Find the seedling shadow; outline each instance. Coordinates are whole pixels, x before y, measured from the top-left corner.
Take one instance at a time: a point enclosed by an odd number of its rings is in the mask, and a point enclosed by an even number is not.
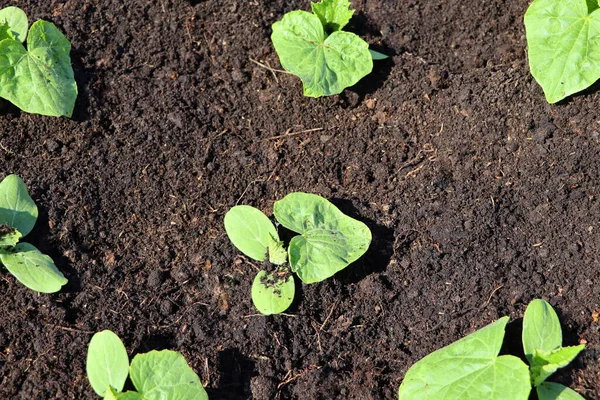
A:
[[[385,271],[386,268],[390,261],[393,254],[394,237],[394,230],[378,224],[372,220],[361,217],[359,212],[349,200],[333,198],[329,200],[345,214],[363,222],[368,226],[372,234],[372,241],[367,251],[363,256],[343,270],[337,273],[334,277],[344,283],[356,283],[362,280],[369,275]]]
[[[373,93],[382,87],[384,83],[388,78],[394,65],[393,56],[396,55],[394,51],[386,46],[384,42],[370,40],[368,39],[381,37],[381,33],[378,27],[372,23],[366,14],[361,11],[354,15],[345,30],[355,33],[370,43],[370,48],[381,53],[388,55],[390,58],[383,60],[374,60],[373,65],[373,71],[357,83],[357,84],[346,90],[358,94],[358,103],[362,102],[367,95]]]
[[[255,362],[245,356],[237,348],[229,348],[218,353],[218,360],[219,382],[215,383],[214,388],[206,388],[208,394],[210,399],[221,399],[226,400],[246,399],[251,397],[250,379],[255,373]]]

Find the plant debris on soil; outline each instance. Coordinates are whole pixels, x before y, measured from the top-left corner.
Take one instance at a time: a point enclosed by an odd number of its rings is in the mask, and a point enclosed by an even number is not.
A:
[[[590,399],[599,399],[600,287],[600,126],[598,85],[555,105],[546,104],[542,90],[529,74],[522,18],[529,2],[421,1],[353,0],[357,13],[346,27],[392,58],[377,62],[372,73],[341,95],[316,99],[303,97],[300,79],[282,72],[270,39],[271,25],[290,10],[310,8],[309,1],[132,0],[48,1],[14,0],[31,18],[52,21],[72,43],[72,58],[79,94],[72,120],[25,114],[6,102],[0,108],[0,156],[3,176],[14,172],[24,179],[41,214],[28,240],[52,259],[70,281],[59,294],[40,295],[24,287],[5,271],[0,276],[0,399],[95,399],[85,373],[86,347],[94,332],[109,329],[121,337],[130,355],[164,348],[182,352],[213,399],[394,399],[407,368],[424,356],[505,315],[510,316],[504,352],[518,353],[523,312],[532,298],[545,298],[556,310],[563,325],[564,345],[588,344],[577,360],[552,377]],[[258,316],[249,296],[255,270],[229,242],[223,227],[223,214],[236,204],[251,204],[271,216],[273,202],[294,191],[312,192],[330,200],[346,214],[367,223],[373,234],[372,246],[362,258],[327,281],[300,287],[293,305],[283,316]]]

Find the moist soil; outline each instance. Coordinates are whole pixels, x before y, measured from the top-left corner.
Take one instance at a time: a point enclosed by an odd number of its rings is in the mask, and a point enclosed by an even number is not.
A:
[[[392,58],[376,62],[373,73],[341,95],[316,99],[303,97],[300,79],[276,70],[281,68],[270,40],[270,25],[291,9],[309,9],[308,1],[114,0],[10,1],[25,10],[31,19],[52,20],[72,42],[72,60],[80,93],[72,119],[29,115],[4,102],[0,122],[1,175],[15,173],[22,176],[41,212],[36,227],[26,239],[51,256],[70,281],[59,294],[38,294],[22,286],[4,269],[0,274],[0,399],[95,399],[85,374],[86,347],[93,333],[108,328],[120,335],[131,355],[155,349],[180,350],[206,386],[211,399],[394,399],[406,370],[420,358],[507,314],[511,317],[504,351],[518,355],[522,316],[529,301],[543,297],[555,307],[563,324],[565,345],[588,343],[585,352],[552,379],[576,389],[588,399],[599,399],[600,223],[600,126],[598,85],[556,105],[548,105],[528,69],[522,20],[528,1],[406,1],[352,0],[356,13],[348,28]],[[250,204],[271,215],[273,202],[296,190],[324,195],[346,213],[368,224],[374,239],[365,256],[326,282],[297,286],[296,300],[285,315],[258,316],[248,294],[259,265],[243,257],[229,242],[223,228],[223,213],[236,204]]]

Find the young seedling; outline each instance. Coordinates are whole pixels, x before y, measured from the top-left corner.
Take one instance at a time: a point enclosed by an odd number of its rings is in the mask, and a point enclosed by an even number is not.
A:
[[[11,102],[25,112],[53,116],[71,116],[77,95],[77,89],[71,64],[70,54],[71,44],[59,30],[50,22],[39,20],[32,25],[27,35],[28,21],[26,14],[20,9],[16,7],[7,7],[0,10],[0,97]],[[27,49],[22,45],[27,37]]]
[[[399,400],[506,400],[528,400],[533,385],[536,389],[539,400],[583,400],[582,396],[562,385],[546,382],[544,380],[558,369],[567,365],[585,346],[563,347],[560,324],[555,312],[549,304],[542,300],[534,300],[529,305],[524,315],[522,339],[526,357],[531,366],[531,370],[521,359],[511,355],[499,355],[509,317],[505,317],[451,344],[428,355],[413,365],[407,372],[399,390]]]
[[[302,79],[305,96],[316,97],[340,94],[345,88],[353,85],[373,70],[373,59],[380,60],[388,57],[383,54],[369,50],[368,43],[355,34],[340,30],[347,24],[354,13],[348,0],[323,0],[318,3],[311,3],[313,13],[300,10],[293,11],[284,15],[283,19],[273,24],[271,38],[283,68]]]
[[[23,242],[19,243],[20,239],[31,231],[37,219],[38,213],[37,207],[29,195],[24,183],[17,175],[8,175],[0,184],[0,261],[7,269],[14,276],[23,284],[33,290],[44,293],[51,293],[59,291],[63,285],[67,283],[67,279],[58,270],[50,257],[43,254],[31,244]]]
[[[530,365],[531,380],[536,390],[539,400],[572,400],[583,399],[583,397],[571,389],[557,383],[546,382],[547,378],[557,370],[567,365],[584,349],[585,345],[562,347],[562,332],[558,316],[550,304],[543,300],[537,299],[528,304],[523,321],[522,341],[525,355]]]
[[[317,195],[297,192],[289,194],[274,204],[274,215],[278,222],[287,229],[300,234],[292,238],[286,251],[276,229],[267,216],[257,209],[246,205],[233,207],[225,216],[224,223],[227,234],[234,246],[247,256],[255,260],[274,264],[275,268],[259,272],[252,285],[252,299],[256,308],[265,315],[281,313],[290,306],[294,298],[295,286],[291,272],[295,272],[303,282],[308,284],[322,281],[332,276],[362,256],[367,250],[371,241],[371,232],[365,224],[345,215],[329,201]],[[283,264],[289,261],[289,267]]]
[[[549,103],[555,103],[590,86],[600,78],[600,14],[598,0],[534,0],[528,9],[524,18],[528,48],[528,56],[532,75],[541,86]]]
[[[156,351],[136,355],[130,365],[126,349],[118,336],[111,331],[107,330],[94,334],[89,344],[86,365],[87,374],[91,385],[95,392],[106,400],[208,400],[208,396],[197,375],[189,366],[184,358],[180,353],[168,350]],[[128,374],[136,390],[123,392]]]

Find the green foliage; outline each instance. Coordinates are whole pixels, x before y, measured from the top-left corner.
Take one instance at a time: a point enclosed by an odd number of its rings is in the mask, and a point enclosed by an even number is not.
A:
[[[293,301],[295,292],[295,284],[292,274],[284,278],[280,278],[264,271],[260,271],[254,279],[251,291],[253,302],[258,311],[265,315],[278,314],[283,312],[290,306]],[[287,274],[284,270],[283,274]]]
[[[170,350],[156,351],[136,355],[130,365],[124,345],[118,337],[111,331],[103,331],[95,334],[89,344],[86,368],[90,383],[97,394],[107,400],[208,400],[208,396],[195,372],[191,369],[181,354]],[[122,392],[128,374],[137,391]]]
[[[528,306],[524,315],[523,324],[522,340],[524,351],[531,368],[530,372],[532,382],[541,400],[543,400],[541,392],[547,396],[556,391],[562,385],[554,384],[544,386],[545,380],[557,370],[567,365],[584,349],[585,345],[562,347],[562,332],[558,316],[549,303],[540,299],[535,299]],[[567,388],[560,390],[561,396],[569,396],[563,398],[567,399],[576,397],[583,398],[572,390]],[[545,397],[547,399],[553,399],[553,397]],[[564,397],[558,397],[555,399],[561,399]]]
[[[362,256],[367,250],[371,241],[371,232],[365,224],[343,214],[338,208],[320,196],[304,193],[292,193],[274,204],[274,214],[279,223],[288,229],[301,235],[292,238],[286,254],[275,227],[261,211],[249,206],[235,206],[225,215],[224,222],[227,235],[235,246],[247,256],[259,261],[264,261],[268,252],[270,262],[279,265],[289,260],[291,271],[296,272],[301,280],[307,284],[319,282],[332,276]],[[286,273],[286,267],[282,267],[274,274],[268,274],[263,270],[255,278],[252,289],[252,299],[257,309],[264,314],[275,314],[285,311],[293,301],[294,291],[293,278]]]
[[[14,275],[21,283],[33,290],[44,293],[53,293],[59,291],[63,285],[67,283],[67,279],[57,269],[51,258],[43,254],[31,244],[25,243],[19,243],[20,238],[28,234],[32,229],[37,219],[38,213],[37,207],[31,198],[22,180],[17,175],[8,175],[0,184],[0,260],[10,273]]]
[[[295,272],[304,283],[308,284],[322,281],[332,276],[362,256],[367,250],[372,239],[370,229],[363,223],[345,215],[331,203],[319,196],[305,193],[291,193],[279,201],[275,202],[273,211],[276,218],[285,228],[300,234],[291,239],[288,251],[291,269]]]
[[[86,365],[86,371],[91,385],[95,392],[101,397],[105,396],[108,389],[110,388],[118,392],[122,391],[129,372],[129,360],[126,349],[118,336],[111,331],[106,330],[95,334],[89,343]]]
[[[527,365],[516,357],[508,355],[498,356],[504,336],[504,330],[509,318],[504,317],[499,320],[479,330],[452,344],[434,352],[419,361],[409,369],[399,389],[399,400],[504,400],[527,400],[531,389]]]
[[[15,6],[0,10],[0,23],[8,24],[8,30],[0,28],[0,97],[7,99],[25,112],[34,113],[51,116],[71,116],[77,95],[77,89],[71,64],[70,54],[71,44],[59,30],[50,22],[39,20],[32,25],[27,35],[28,22],[24,13]],[[22,44],[27,36],[27,50]]]
[[[311,3],[313,13],[298,10],[287,13],[282,19],[273,24],[271,38],[283,68],[302,79],[305,96],[316,97],[340,94],[345,88],[353,85],[372,71],[374,58],[383,54],[377,53],[373,58],[366,42],[355,34],[341,30],[349,21],[354,12],[348,0],[324,0],[318,3]]]
[[[495,399],[528,400],[533,383],[540,400],[584,400],[581,396],[572,390],[558,384],[545,382],[546,378],[572,361],[585,346],[562,347],[562,334],[558,318],[550,305],[542,300],[533,300],[529,305],[524,316],[522,337],[525,353],[531,369],[519,359],[510,355],[498,356],[503,340],[508,317],[504,317],[466,337],[426,356],[409,369],[399,389],[399,400],[466,400]]]
[[[526,35],[528,46],[528,54],[531,72],[536,80],[542,87],[549,103],[554,103],[570,95],[578,92],[588,87],[600,78],[600,13],[597,2],[590,0],[534,0],[525,14]]]

